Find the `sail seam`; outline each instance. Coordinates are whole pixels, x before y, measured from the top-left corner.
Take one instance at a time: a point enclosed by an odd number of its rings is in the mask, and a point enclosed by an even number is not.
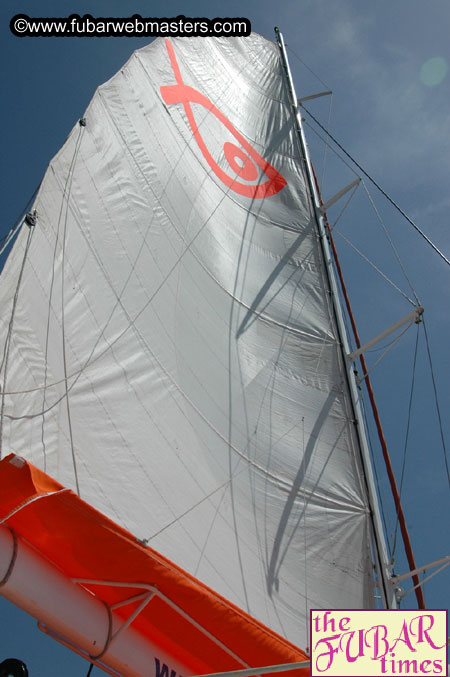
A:
[[[63,383],[67,384],[67,380],[82,373],[88,366],[101,357],[121,338],[120,334],[107,348],[92,360],[88,360],[84,366],[63,379],[62,379],[44,387],[46,388]],[[148,182],[144,173],[139,166],[130,149],[117,126],[115,119],[110,114],[107,106],[103,103],[105,111],[112,122],[129,151],[130,155],[133,159],[137,168],[144,178],[147,185],[153,190],[151,186]],[[174,267],[168,273],[163,283],[166,281],[172,271],[177,265],[181,259],[191,246],[212,216],[212,213],[188,245],[187,245],[185,250],[179,258]],[[123,335],[132,326],[133,326],[138,318],[156,295],[162,285],[162,283],[160,286],[149,300],[122,333]],[[262,319],[264,319],[290,331],[301,334],[301,333],[293,327],[286,326],[267,316]],[[214,211],[214,213],[223,200],[227,196],[229,189],[224,194],[224,196]],[[19,391],[22,392],[32,392],[37,389],[32,389],[25,391]],[[239,301],[243,306],[249,308],[243,302]],[[142,64],[141,64],[145,72],[147,72]],[[185,143],[186,147],[189,147],[189,144]],[[179,233],[183,240],[184,242],[184,237]],[[101,95],[99,99],[103,102]],[[224,290],[229,293],[225,288]],[[18,394],[18,392],[13,394]],[[179,158],[178,162],[180,162]]]
[[[229,192],[225,192],[222,198],[209,216],[204,222],[192,239],[187,243],[182,233],[179,232],[174,223],[166,213],[166,215],[185,244],[185,249],[177,259],[162,281],[141,309],[124,329],[97,355],[93,359],[89,358],[84,365],[80,369],[73,372],[65,378],[39,388],[24,390],[26,391],[12,391],[6,394],[13,395],[27,393],[49,388],[64,383],[68,380],[80,375],[91,365],[106,354],[122,337],[132,326],[136,330],[135,323],[145,310],[152,302],[162,287],[188,251],[190,251],[197,258],[193,249],[191,249],[194,242],[206,226]],[[140,173],[144,176],[146,183],[153,193],[153,189],[146,179],[144,173],[136,161],[129,147],[118,128],[114,118],[112,118],[106,105],[102,102],[106,112],[114,127],[128,149],[129,153]],[[286,330],[298,335],[306,335],[302,332],[294,327],[286,325],[268,316],[261,316],[261,319],[281,327]],[[220,283],[212,274],[209,270],[205,269],[207,273],[211,276],[224,291],[244,307],[250,310],[250,307],[240,300],[235,297],[224,287]],[[122,303],[119,296],[117,297],[122,308],[127,316],[129,316]],[[108,321],[99,336],[104,335]],[[321,341],[327,341],[326,337],[321,337]],[[161,203],[160,199],[154,197],[160,205]],[[330,344],[334,343],[334,339],[329,339]],[[294,275],[298,269],[297,267],[293,272]]]
[[[208,218],[201,228],[200,230],[186,247],[185,251],[181,255],[176,263],[166,276],[159,288],[156,291],[153,296],[135,317],[130,325],[111,343],[106,350],[91,361],[91,363],[97,359],[103,354],[110,348],[111,348],[113,344],[117,342],[117,341],[135,322],[138,317],[145,309],[153,299],[156,294],[159,290],[162,285],[167,279],[170,274],[184,255],[188,250],[193,242],[194,239],[198,236],[212,216],[214,212],[215,212],[222,201],[226,196],[225,192],[224,196],[213,212]],[[136,164],[137,167],[144,177],[146,179],[145,175],[142,171],[139,165],[131,152],[131,150],[126,142],[117,126],[115,120],[111,116],[106,106],[104,105],[106,113],[107,111],[108,116],[112,121],[117,131],[124,142],[129,151],[131,156]],[[175,384],[178,390],[182,393],[185,398],[186,396],[180,389],[177,384]],[[242,458],[247,458],[244,454]],[[165,373],[171,378],[167,372]],[[85,367],[89,365],[86,363]],[[153,190],[150,185],[151,190]],[[183,236],[181,236],[183,239],[184,240]]]
[[[74,155],[69,172],[66,186],[68,190],[63,192],[60,216],[61,220],[64,206],[64,198],[66,198],[65,212],[62,239],[61,281],[61,329],[63,365],[64,371],[65,396],[69,433],[71,452],[75,478],[75,482],[78,496],[80,496],[80,490],[75,451],[74,441],[67,375],[66,337],[65,332],[65,265],[68,215],[69,211],[69,204],[76,162],[81,145],[85,125],[80,124],[78,138],[75,146]],[[59,231],[59,221],[58,223],[58,233]]]
[[[23,258],[17,283],[12,306],[11,315],[7,335],[5,341],[3,357],[0,367],[0,373],[3,368],[3,388],[0,383],[1,393],[0,430],[0,460],[2,456],[2,445],[3,431],[5,400],[5,396],[7,393],[5,390],[7,375],[9,355],[14,321],[23,274],[27,257],[34,231],[34,228],[30,228],[28,234],[27,240],[25,245]]]
[[[91,244],[87,240],[87,245],[96,259],[100,268],[101,268],[104,273],[108,283],[109,283],[112,290],[115,295],[117,299],[118,297],[114,290],[113,286],[101,262],[97,257],[96,253]],[[111,510],[116,514],[114,506],[110,503],[109,498],[102,490],[103,497],[108,500]],[[78,376],[75,380],[70,386],[68,390],[72,390],[76,383],[83,370],[78,372]],[[44,412],[49,410],[56,405],[63,399],[64,395],[46,409]],[[106,329],[107,324],[100,333],[99,338],[101,337]],[[115,427],[114,421],[109,417],[110,424]],[[75,212],[73,215],[74,219],[78,222]],[[82,233],[85,237],[84,231],[80,226],[80,230]],[[126,445],[126,440],[122,439],[125,448]],[[118,366],[122,369],[122,365],[117,361]],[[136,460],[142,468],[144,470],[142,465],[138,462],[138,458]],[[99,484],[97,489],[101,490],[101,486]],[[105,408],[105,415],[109,415]],[[51,387],[52,384],[48,385],[47,383],[47,388]],[[21,417],[9,417],[12,418],[23,418]],[[145,412],[148,416],[148,413],[145,409]],[[123,311],[125,311],[122,304]],[[69,375],[67,379],[71,378]],[[92,315],[94,313],[91,311]],[[136,333],[138,333],[137,331],[136,329]],[[149,478],[151,480],[150,475]],[[62,381],[58,382],[61,383]],[[92,388],[92,383],[91,386]],[[37,415],[39,414],[34,414]]]

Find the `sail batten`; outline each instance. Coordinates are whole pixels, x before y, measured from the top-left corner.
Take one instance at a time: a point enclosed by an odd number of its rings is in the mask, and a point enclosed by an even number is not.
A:
[[[26,458],[69,488],[74,488],[73,448],[82,499],[142,541],[150,540],[152,547],[297,646],[306,647],[309,608],[359,608],[373,605],[370,508],[343,361],[309,189],[277,46],[255,35],[245,38],[156,41],[136,54],[113,79],[98,89],[86,113],[86,127],[76,126],[47,172],[35,204],[37,220],[20,290],[3,390],[3,448]],[[1,274],[0,302],[12,300],[23,255],[23,230]],[[8,333],[8,317],[1,315],[0,342],[2,349]],[[70,404],[71,431],[67,414],[66,399]]]

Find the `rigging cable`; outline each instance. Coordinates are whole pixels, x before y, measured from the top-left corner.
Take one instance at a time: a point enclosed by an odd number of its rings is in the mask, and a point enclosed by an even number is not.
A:
[[[386,441],[382,427],[374,394],[364,355],[362,352],[359,357],[376,426],[380,442],[393,497],[396,508],[398,512],[398,517],[405,547],[406,556],[411,570],[416,569],[416,566],[403,510],[401,505]],[[346,305],[350,318],[357,347],[361,347],[359,336],[350,304],[346,287],[333,238],[330,230],[328,233],[332,250]],[[416,591],[416,595],[419,608],[424,609],[425,603],[420,586]],[[413,580],[416,585],[420,582],[417,575],[413,575]]]
[[[323,126],[316,119],[304,106],[302,106],[308,114],[331,139],[360,170],[380,191],[432,247],[448,264],[450,262],[431,241],[385,192],[345,150]],[[431,361],[431,357],[427,341],[428,352],[429,358],[437,411],[444,454],[444,460],[446,468],[449,485],[450,485],[450,477],[449,466],[446,453],[441,417],[438,402],[436,385]],[[363,180],[364,187],[371,203],[396,256],[416,300],[417,296],[409,279],[393,243],[384,225],[367,188]],[[397,529],[399,522],[402,533],[406,529],[406,524],[403,524],[404,520],[401,507],[400,496],[396,496],[394,491],[394,502],[396,505],[396,522],[392,555],[392,559],[394,555]],[[418,577],[414,576],[413,578],[420,609],[423,598]],[[363,366],[364,377],[368,386],[370,382],[366,369]],[[413,568],[411,563],[410,556],[405,542],[405,547],[408,560],[411,568]],[[382,443],[383,455],[385,453],[383,441]],[[402,484],[404,467],[403,465],[402,478]],[[363,357],[361,354],[361,362],[363,362]],[[369,396],[372,401],[372,398],[369,391]],[[426,335],[426,329],[424,324],[425,333]],[[403,536],[405,541],[405,533]]]
[[[403,291],[384,273],[362,252],[335,227],[351,200],[358,187],[355,187],[334,222],[330,227],[330,231],[336,231],[347,243],[351,247],[390,284],[407,300],[414,306],[421,305],[418,299],[417,295],[407,274],[405,267],[382,219],[363,179],[361,179],[362,183],[372,207],[398,262],[406,280],[417,302],[417,304]],[[332,150],[339,159],[356,177],[361,178],[353,168],[328,142],[325,138],[318,133],[305,119],[305,123],[312,132],[328,147]]]
[[[417,327],[415,347],[413,362],[412,377],[411,381],[409,403],[404,446],[403,453],[402,466],[399,491],[400,499],[401,501],[405,471],[407,450],[410,430],[412,407],[417,359],[419,332],[419,324]],[[393,563],[396,547],[399,518],[399,513],[396,509],[396,519],[393,538],[391,561]]]
[[[380,224],[391,247],[393,251],[398,263],[409,286],[416,301],[415,305],[419,306],[423,304],[421,304],[410,279],[407,273],[398,251],[394,244],[392,239],[386,226],[363,179],[362,180],[362,184],[374,211]]]
[[[345,211],[349,205],[355,194],[358,188],[358,184],[356,184],[348,196],[339,213],[334,221],[332,225],[330,225],[330,230],[333,231],[335,227],[343,215]]]
[[[285,46],[294,57],[313,75],[321,84],[329,90],[330,88],[328,84],[323,80],[320,77],[316,72],[293,51],[292,48],[289,47],[287,42],[286,41]]]
[[[326,128],[314,117],[302,103],[300,105],[327,135],[364,174],[381,192],[394,206],[421,234],[428,242],[428,239],[395,202],[385,192],[359,164],[341,145],[329,132],[332,101],[332,91],[331,96],[328,121]],[[372,197],[363,179],[362,182],[369,200],[390,244],[392,248],[404,275],[416,300],[416,305],[421,305],[390,235],[376,207]],[[353,167],[347,163],[325,139],[312,127],[305,121],[313,132],[321,139],[324,144],[326,149],[330,148],[345,165],[359,178]],[[325,87],[331,91],[328,84],[323,81],[317,73],[307,64],[290,48],[289,50],[298,61]],[[350,200],[357,188],[355,188],[340,214],[331,228],[333,229]],[[450,263],[442,253],[429,240],[430,245],[449,263]],[[325,152],[324,154],[324,164],[325,162]],[[326,171],[324,166],[323,173]]]
[[[431,353],[429,343],[425,322],[423,323],[426,343],[429,362],[430,370],[432,381],[435,399],[436,408],[439,425],[440,433],[442,444],[444,460],[448,482],[450,488],[450,476],[449,465],[447,457],[445,442],[439,405],[437,392],[437,388],[435,379],[433,366],[431,357]]]
[[[323,154],[322,167],[322,185],[324,185],[326,168],[327,166],[327,157],[329,146],[325,145]],[[333,92],[330,96],[330,101],[328,115],[327,128],[329,129],[331,121],[333,97]]]
[[[333,99],[333,93],[330,86],[304,61],[302,60],[300,56],[293,51],[289,46],[288,43],[285,43],[286,50],[290,52],[321,84],[328,91],[325,93],[330,95],[330,100],[328,112],[328,116],[327,129],[329,129],[331,120]],[[327,152],[330,147],[328,144],[325,144],[322,163],[323,164],[322,171],[322,181],[321,185],[324,185],[325,170],[326,168]]]
[[[286,81],[290,94],[292,106],[295,112],[293,117],[300,156],[303,160],[305,176],[307,180],[307,190],[309,190],[310,204],[314,215],[321,241],[323,261],[326,265],[329,257],[328,248],[325,243],[325,239],[322,235],[329,238],[330,245],[333,245],[333,253],[337,265],[338,263],[326,213],[323,210],[323,219],[319,209],[318,200],[323,208],[323,205],[317,179],[313,168],[310,164],[302,129],[300,117],[297,106],[296,97],[288,65],[286,59],[282,37],[276,27],[277,40],[279,45],[286,74]],[[373,510],[370,510],[370,517],[373,530],[373,545],[376,553],[377,569],[380,574],[380,585],[387,603],[388,598],[387,585],[387,573],[384,566],[380,531],[377,528]],[[325,265],[325,273],[331,288],[331,277],[332,271]],[[334,322],[338,319],[335,303],[333,303]],[[350,369],[346,371],[350,389]],[[352,407],[354,411],[355,403],[354,398],[352,398]],[[364,479],[367,486],[367,476],[364,470]],[[342,283],[342,291],[345,295],[345,288]],[[345,361],[345,355],[343,350],[342,357]],[[343,327],[339,333],[343,334]]]
[[[300,104],[302,108],[339,148],[358,168],[373,184],[394,207],[422,237],[445,262],[450,266],[450,261],[431,240],[419,227],[383,189],[368,173],[345,149],[317,119],[303,104]]]
[[[414,228],[446,263],[450,265],[450,261],[400,207],[342,146],[316,118],[308,111],[304,105],[300,104],[305,111],[338,147],[373,184],[395,208]],[[413,569],[412,562],[413,558],[412,551],[410,553],[409,539],[400,502],[400,497],[396,495],[395,479],[393,488],[391,475],[389,471],[390,461],[385,448],[384,434],[379,429],[380,439],[389,475],[397,509],[397,515],[396,532],[399,520],[405,544],[405,548],[409,564]],[[425,324],[424,325],[431,373],[439,422],[447,476],[450,484],[450,476],[440,413],[437,396],[437,392]],[[404,268],[393,243],[384,225],[363,180],[363,184],[377,216],[393,249],[414,296],[418,300],[414,290]],[[414,579],[419,607],[423,608],[423,597],[418,578],[415,574]],[[330,240],[335,257],[335,261],[339,274],[340,266],[334,246],[330,227],[324,214],[329,233]],[[370,384],[370,377],[365,373],[369,396],[376,414],[376,409]],[[400,490],[402,489],[405,463],[406,447],[409,429],[410,411],[408,417],[408,428],[405,443],[405,449]],[[350,316],[353,327],[357,344],[359,344],[359,338],[349,308]],[[348,305],[344,282],[340,273],[342,289]],[[364,373],[366,372],[364,356],[361,354],[360,358]],[[411,387],[410,410],[412,401],[413,381]],[[318,77],[309,67],[304,64],[312,73]],[[375,414],[376,423],[378,428],[378,418]],[[342,157],[341,159],[344,163],[349,166]],[[302,63],[302,59],[295,55]],[[320,137],[316,130],[313,131]],[[416,352],[417,350],[417,338],[416,340]],[[328,145],[327,141],[323,141]],[[415,354],[414,363],[416,359]]]
[[[302,121],[303,125],[308,127],[317,137],[320,140],[329,148],[354,175],[357,178],[361,178],[352,165],[343,158],[331,144],[327,140],[327,139],[320,135],[318,131],[309,123],[307,119],[302,117]]]
[[[362,352],[359,357],[365,380],[367,390],[372,409],[374,419],[377,430],[395,505],[398,511],[399,522],[409,566],[411,571],[417,569],[405,518],[401,504],[386,441],[382,427],[376,402],[364,354]],[[342,292],[354,335],[357,348],[361,348],[361,344],[350,302],[338,255],[326,213],[324,213],[324,221]],[[420,582],[417,575],[413,575],[413,579],[414,583],[417,587],[416,594],[418,605],[420,609],[426,608],[422,590],[419,586]],[[320,195],[317,179],[314,174],[317,190]]]
[[[394,288],[410,303],[411,303],[415,308],[417,304],[404,292],[384,273],[360,250],[339,230],[335,228],[335,230],[354,251],[364,260],[372,267]]]
[[[396,507],[407,558],[411,570],[416,569],[416,566],[405,518],[401,504],[384,433],[381,423],[370,378],[368,374],[367,364],[363,352],[359,357],[376,426],[384,459],[394,501]],[[357,347],[361,347],[359,336],[350,304],[346,287],[334,242],[331,232],[329,232],[330,242],[347,308],[350,318]],[[417,602],[420,609],[426,608],[422,590],[419,586],[416,591]],[[420,582],[416,574],[413,579],[416,586]]]

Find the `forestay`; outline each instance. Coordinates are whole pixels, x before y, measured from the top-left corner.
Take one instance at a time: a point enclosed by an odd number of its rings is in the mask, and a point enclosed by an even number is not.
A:
[[[24,226],[1,275],[2,453],[16,452],[79,493],[83,499],[242,608],[299,646],[306,647],[309,608],[355,608],[373,605],[369,513],[351,407],[317,233],[277,46],[254,34],[250,38],[158,40],[134,54],[120,72],[96,92],[82,124],[77,123],[64,146],[50,164],[35,203],[36,226]]]

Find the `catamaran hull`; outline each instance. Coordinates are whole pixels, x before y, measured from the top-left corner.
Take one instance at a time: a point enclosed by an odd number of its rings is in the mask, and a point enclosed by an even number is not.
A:
[[[3,596],[47,626],[56,637],[60,637],[92,658],[100,658],[103,663],[124,675],[131,677],[155,674],[156,665],[161,666],[165,663],[179,674],[188,674],[187,668],[142,637],[131,627],[126,627],[114,638],[114,633],[124,624],[114,613],[110,614],[105,604],[98,598],[83,588],[76,585],[66,576],[8,528],[0,526],[0,576],[5,582],[1,589]]]

